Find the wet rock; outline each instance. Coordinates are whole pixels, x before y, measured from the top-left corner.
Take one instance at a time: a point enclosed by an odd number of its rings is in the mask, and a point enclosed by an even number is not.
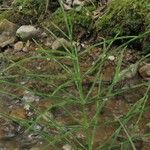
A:
[[[148,80],[150,80],[150,63],[148,63],[139,68],[139,73],[143,79]]]
[[[0,33],[2,34],[4,32],[10,33],[8,34],[12,36],[13,34],[14,36],[17,29],[17,25],[11,22],[6,19],[4,19],[4,20],[0,22]]]
[[[21,51],[22,50],[24,45],[22,41],[18,41],[18,42],[14,44],[14,50],[17,51]]]
[[[60,49],[71,48],[71,43],[65,39],[63,38],[57,38],[53,43],[51,47],[52,47],[52,49],[56,50]]]
[[[23,40],[23,41],[30,40],[33,38],[37,38],[38,37],[40,32],[38,28],[37,30],[34,26],[30,25],[24,25],[20,27],[16,32],[16,36]]]
[[[14,43],[16,38],[15,37],[15,36],[8,35],[10,34],[7,32],[3,32],[0,36],[0,48],[3,48]]]
[[[5,46],[10,45],[14,43],[16,38],[15,35],[15,33],[17,29],[17,25],[11,22],[6,19],[4,19],[4,20],[0,22],[0,48],[4,48]]]

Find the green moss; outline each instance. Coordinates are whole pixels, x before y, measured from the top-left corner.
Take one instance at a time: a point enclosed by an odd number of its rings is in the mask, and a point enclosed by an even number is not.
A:
[[[119,33],[121,34],[119,35],[138,35],[141,33],[145,32],[150,28],[148,27],[150,23],[150,1],[148,0],[112,0],[112,1],[108,7],[104,15],[97,20],[95,24],[98,31],[102,32],[104,35],[108,35],[113,36]]]
[[[82,28],[87,28],[91,27],[92,23],[93,23],[92,20],[92,10],[94,10],[94,7],[92,6],[86,6],[88,7],[84,7],[79,10],[75,9],[70,10],[65,12],[60,8],[59,8],[54,12],[50,18],[46,19],[42,25],[46,26],[49,30],[51,30],[54,34],[58,36],[59,35],[62,33],[59,31],[59,29],[61,30],[66,33],[67,33],[67,25],[65,19],[65,15],[67,19],[67,20],[69,23],[69,25],[73,27],[73,30],[75,30],[77,26],[84,27]],[[57,30],[57,27],[60,28],[58,29]]]
[[[38,21],[44,17],[45,9],[46,5],[45,7],[46,0],[42,1],[44,0],[17,0],[13,3],[12,7],[14,8],[12,9],[19,13],[22,17],[22,21],[24,20],[23,24],[24,23],[30,23],[32,22],[34,24],[38,22]]]
[[[32,22],[33,23],[37,22],[45,10],[45,1],[41,0],[16,0],[12,5],[12,9],[7,11],[5,11],[1,13],[0,14],[0,20],[6,19],[15,23],[22,24],[27,24]]]
[[[15,8],[24,14],[29,15],[34,15],[39,13],[40,14],[44,12],[45,2],[46,1],[40,0],[16,0],[13,5],[14,9]]]
[[[9,11],[5,11],[1,13],[0,14],[0,21],[4,20],[5,19],[6,19],[10,21],[16,23],[19,19],[20,21],[21,15],[13,10],[7,10]]]
[[[4,19],[6,19],[15,23],[22,24],[27,24],[32,22],[33,23],[37,23],[37,21],[43,17],[44,16],[42,16],[45,10],[45,2],[47,1],[39,0],[15,0],[12,5],[12,9],[0,12],[0,21]]]

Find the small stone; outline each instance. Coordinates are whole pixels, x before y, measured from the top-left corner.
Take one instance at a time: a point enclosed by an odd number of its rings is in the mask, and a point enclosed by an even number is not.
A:
[[[108,56],[108,59],[112,61],[116,60],[115,59],[115,57],[113,56]]]
[[[74,0],[73,2],[73,6],[82,6],[84,3],[84,1],[78,0]]]
[[[5,31],[4,33],[0,35],[0,48],[3,48],[14,43],[15,41],[15,37],[13,36],[9,36]]]
[[[39,33],[39,29],[36,29],[34,26],[30,25],[24,25],[20,27],[16,32],[16,36],[23,40],[24,41],[31,40],[33,38],[37,38],[38,37],[40,32]]]
[[[139,68],[139,73],[143,79],[148,80],[150,80],[150,63],[148,63]]]
[[[71,43],[65,39],[63,38],[57,38],[53,43],[51,47],[52,47],[53,50],[65,49],[66,48],[71,48]]]
[[[19,51],[21,51],[23,49],[23,45],[24,46],[22,41],[20,41],[14,44],[14,50]]]
[[[24,52],[28,52],[30,48],[30,41],[28,40],[25,45],[25,47],[21,50]]]
[[[73,148],[68,144],[65,145],[61,148],[64,150],[73,150]]]

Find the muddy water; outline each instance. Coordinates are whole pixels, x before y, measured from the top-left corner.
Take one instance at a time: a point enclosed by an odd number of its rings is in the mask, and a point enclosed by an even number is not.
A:
[[[32,133],[26,133],[24,128],[18,124],[13,121],[8,120],[10,119],[4,119],[3,116],[0,120],[1,127],[0,128],[0,148],[3,149],[17,150],[27,149],[25,150],[32,149],[42,149],[40,148],[46,145],[43,145],[43,141],[40,136],[37,135]],[[126,114],[131,108],[131,103],[128,103],[124,100],[116,97],[116,99],[112,99],[105,104],[105,106],[99,116],[99,121],[100,123],[96,130],[96,132],[94,140],[94,145],[95,149],[100,146],[104,144],[116,131],[118,127],[118,123],[114,122],[115,123],[108,123],[115,120],[114,116],[119,117],[120,117]],[[14,103],[16,100],[9,98],[11,97],[1,96],[0,102],[1,102],[0,108],[1,112],[10,114],[11,117],[16,117],[22,119],[24,119],[29,118],[27,114],[31,111],[26,111],[24,107],[16,102],[16,106]],[[132,127],[132,123],[136,122],[137,118],[135,117],[128,125],[128,130],[130,134],[134,135],[138,134],[142,136],[146,133],[150,131],[148,127],[146,127],[146,124],[149,123],[150,117],[149,110],[146,110],[139,124],[139,129],[136,130],[138,131],[134,131]],[[56,121],[60,123],[62,125],[66,125],[68,126],[77,124],[77,123],[73,118],[68,115],[64,114],[63,109],[55,109],[52,111]],[[143,137],[142,141],[137,142],[137,149],[142,150],[148,150],[149,146],[149,137]],[[42,111],[51,105],[52,105],[52,102],[48,101],[43,101],[39,102],[36,102],[36,107],[38,107],[38,110]],[[72,112],[74,116],[81,118],[80,109],[82,109],[78,106],[74,106],[70,107],[70,105],[67,109]],[[88,112],[91,119],[94,116],[96,108],[95,104],[94,104],[87,107]],[[82,134],[82,132],[77,132],[76,135],[80,140],[81,141],[85,142],[86,138],[85,139],[85,134]],[[126,136],[123,131],[118,135],[118,141],[119,143],[120,139],[126,139]],[[51,147],[47,147],[48,150],[54,149],[56,149]],[[46,122],[46,118],[44,118],[44,120],[40,123]]]
[[[0,93],[0,111],[1,115],[0,122],[0,150],[38,150],[45,146],[45,149],[50,150],[61,149],[65,143],[66,139],[62,137],[62,141],[56,145],[56,147],[45,145],[51,144],[41,135],[41,132],[52,138],[60,134],[60,130],[56,129],[49,121],[51,119],[64,127],[63,132],[66,132],[73,126],[82,124],[83,117],[83,113],[81,105],[75,103],[74,105],[65,105],[61,103],[61,99],[52,99],[47,96],[40,96],[35,92],[43,92],[48,95],[55,88],[62,83],[65,82],[68,76],[63,77],[64,72],[60,66],[53,61],[45,60],[34,60],[27,63],[24,67],[37,74],[45,75],[53,73],[53,78],[46,78],[46,82],[37,78],[26,77],[23,70],[16,67],[13,69],[8,71],[6,75],[20,75],[18,78],[5,80],[11,83],[16,83],[22,86],[18,87],[14,85],[8,85],[4,83],[0,84],[0,90],[8,93],[4,94]],[[127,91],[112,98],[105,98],[105,102],[103,107],[98,116],[98,123],[94,140],[94,149],[96,150],[97,147],[111,145],[111,139],[109,142],[109,139],[116,131],[120,126],[117,118],[121,118],[127,115],[137,101],[142,98],[146,90],[146,87],[141,87],[136,89]],[[148,150],[150,146],[148,141],[150,140],[149,136],[145,134],[149,133],[150,129],[147,125],[150,119],[150,114],[149,112],[150,104],[148,99],[145,105],[146,106],[137,125],[136,131],[134,126],[139,118],[139,113],[130,119],[126,125],[127,129],[132,136],[138,137],[141,139],[135,140],[137,150]],[[114,74],[115,62],[111,62],[107,61],[104,67],[102,74],[103,85],[101,90],[103,95],[108,92],[108,87],[112,80]],[[94,54],[92,53],[86,55],[81,58],[81,72],[86,72],[99,55],[94,49]],[[138,74],[129,80],[125,80],[115,87],[113,93],[123,87],[130,87],[142,81]],[[86,132],[85,134],[82,129],[73,133],[74,136],[70,135],[67,138],[74,143],[74,138],[79,140],[86,148],[87,144]],[[127,141],[127,136],[122,129],[118,134],[115,142],[116,146],[116,149],[132,149],[130,146],[126,147],[119,147],[123,142]],[[25,130],[32,124],[19,124],[19,122],[12,119],[18,119],[22,121],[34,121],[39,114],[43,113],[47,110],[46,114],[43,115],[32,128],[37,130],[33,132],[27,131]],[[84,107],[89,120],[92,120],[96,112],[95,100]],[[94,80],[93,75],[89,75],[84,82],[85,94],[89,89],[89,87]],[[77,97],[79,96],[75,88],[71,85],[67,90],[67,92]],[[98,92],[98,86],[96,86],[91,94],[92,97],[96,96]],[[128,65],[133,57],[130,56],[130,58],[125,58],[124,63]],[[72,68],[71,63],[65,60],[65,64]],[[27,57],[25,53],[25,56],[21,53],[17,57]],[[53,108],[55,104],[61,104],[61,105]],[[89,132],[91,135],[91,125],[89,128]],[[59,93],[59,98],[64,96]],[[56,86],[53,86],[54,82]],[[9,94],[13,95],[8,96]],[[63,63],[63,59],[61,63]]]

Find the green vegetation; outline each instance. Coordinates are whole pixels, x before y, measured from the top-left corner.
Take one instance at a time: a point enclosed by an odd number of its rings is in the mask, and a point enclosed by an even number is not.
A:
[[[44,13],[45,7],[45,1],[37,0],[22,0],[24,1],[20,0],[16,0],[13,5],[15,5],[13,6],[17,8],[15,9],[17,9],[25,15],[39,15],[40,12],[40,14]]]
[[[88,30],[90,30],[90,27],[91,29],[93,25],[92,16],[92,11],[94,10],[94,6],[84,6],[86,7],[82,7],[78,10],[79,9],[73,9],[66,12],[61,8],[59,8],[47,19],[42,24],[52,31],[52,32],[58,36],[59,36],[63,33],[61,31],[62,31],[66,33],[67,31],[66,21],[70,22],[69,23],[69,26],[72,26],[73,31],[77,30],[78,26],[80,28],[84,28]],[[66,13],[65,17],[64,18],[64,13]],[[67,18],[69,20],[66,20]],[[60,31],[58,29],[62,30]]]
[[[1,20],[6,19],[10,21],[15,23],[21,21],[22,15],[17,12],[18,11],[12,10],[8,10],[6,11],[5,11],[1,13],[0,14],[0,21],[3,21]],[[12,16],[13,16],[13,17],[12,18]]]
[[[137,35],[141,32],[147,31],[146,30],[147,28],[150,23],[150,20],[147,18],[150,18],[149,10],[150,12],[149,0],[122,0],[120,3],[120,0],[113,0],[108,7],[108,8],[105,14],[96,21],[96,24],[97,30],[107,30],[107,34],[111,33],[111,34],[115,35],[119,32],[122,35]]]
[[[107,60],[107,55],[109,55],[109,48],[115,39],[111,39],[111,41],[106,41],[99,43],[95,43],[103,47],[102,52],[97,58],[93,65],[83,72],[81,65],[84,63],[80,61],[84,55],[87,55],[96,46],[93,46],[89,49],[85,49],[84,53],[77,53],[77,47],[72,45],[73,49],[70,51],[67,50],[62,54],[61,50],[56,53],[49,50],[39,49],[36,56],[31,56],[15,62],[10,62],[9,66],[1,71],[0,81],[3,86],[15,89],[26,90],[30,91],[33,94],[41,97],[44,101],[48,100],[49,104],[44,107],[45,109],[39,110],[36,104],[32,102],[27,103],[36,115],[34,119],[24,119],[13,116],[9,117],[8,115],[3,113],[2,116],[16,122],[25,128],[28,132],[40,135],[43,140],[47,142],[45,146],[43,145],[42,149],[49,149],[49,146],[58,149],[61,144],[70,144],[74,149],[89,150],[121,149],[125,150],[131,148],[137,150],[134,141],[138,141],[139,135],[130,133],[128,126],[133,122],[132,132],[136,131],[139,126],[139,122],[142,118],[144,112],[148,110],[149,106],[144,105],[148,102],[150,85],[146,82],[141,83],[137,83],[129,87],[125,87],[121,89],[114,90],[115,85],[121,80],[119,73],[120,73],[123,59],[123,50],[127,45],[120,47],[116,47],[119,52],[117,56],[115,71],[112,81],[106,88],[101,77],[102,68]],[[126,92],[139,89],[137,88],[143,88],[145,92],[141,98],[137,99],[135,103],[129,107],[129,109],[122,117],[114,116],[116,115],[108,117],[106,121],[99,118],[102,115],[103,109],[106,109],[105,105],[110,101],[114,101],[115,97],[122,95]],[[110,132],[111,135],[106,140],[101,143],[101,141],[95,142],[95,135],[100,131]],[[34,67],[36,66],[30,67],[34,64],[42,61],[47,61],[47,59],[52,60],[45,66],[44,64],[45,69],[43,68],[41,72]],[[51,117],[53,111],[61,111],[64,118],[69,118],[64,122]],[[83,83],[87,76],[91,74],[92,71],[93,79],[88,88]],[[0,92],[9,95],[15,99],[20,97],[19,93],[14,93],[6,91],[2,89]],[[20,85],[17,81],[21,82],[22,78],[27,79],[31,84],[33,81],[33,85]],[[117,138],[123,134],[125,132],[125,138],[117,145]],[[43,126],[48,129],[44,131],[33,128],[37,125]],[[139,138],[146,138],[150,134],[142,133]],[[114,129],[110,131],[103,129],[103,125],[107,129],[114,125]],[[49,134],[49,130],[58,132],[54,135]],[[76,137],[79,132],[84,139],[85,140]],[[87,111],[91,106],[95,106],[93,111]],[[137,63],[144,59],[142,57]],[[69,65],[64,64],[68,61]],[[145,58],[149,57],[148,54]],[[5,73],[5,76],[1,75]],[[71,109],[75,107],[75,110]],[[71,90],[73,88],[73,93]]]
[[[150,9],[149,0],[121,0],[123,1],[117,0],[112,0],[112,1],[108,7],[108,8],[103,16],[99,18],[96,22],[96,28],[97,30],[105,35],[110,36],[114,36],[119,33],[120,36],[124,35],[128,36],[129,35],[138,35],[145,32],[150,31]],[[147,46],[148,42],[144,42],[146,41],[150,38],[150,33],[149,33],[146,38],[147,40],[143,41],[143,50],[145,51],[149,51],[149,47],[145,46],[145,43]]]
[[[105,12],[104,15],[99,17],[95,22],[92,18],[94,7],[90,5],[76,8],[66,11],[60,7],[45,19],[36,17],[46,15],[45,10],[45,4],[40,0],[17,0],[13,6],[15,10],[6,11],[0,14],[0,20],[6,18],[11,21],[19,23],[22,22],[21,17],[28,18],[23,23],[31,21],[43,27],[54,39],[62,36],[66,38],[71,46],[67,49],[64,44],[63,49],[53,50],[50,47],[45,49],[40,40],[34,40],[29,44],[34,47],[34,50],[25,51],[17,51],[0,53],[0,57],[6,65],[0,68],[0,95],[6,95],[11,97],[11,105],[15,100],[15,105],[26,111],[27,115],[9,112],[0,112],[0,117],[6,119],[21,126],[21,135],[19,132],[19,140],[25,142],[21,139],[22,133],[28,134],[38,137],[37,143],[43,142],[41,150],[60,150],[64,145],[68,144],[75,150],[135,150],[139,148],[139,142],[143,144],[150,140],[149,113],[150,107],[149,100],[150,86],[149,82],[142,79],[136,71],[136,76],[128,77],[127,73],[133,69],[129,66],[133,64],[135,71],[140,63],[146,61],[150,57],[150,53],[144,54],[132,50],[128,52],[127,47],[132,43],[136,44],[139,40],[143,45],[143,50],[149,52],[150,19],[149,7],[150,9],[149,0],[112,0]],[[74,42],[77,38],[75,32],[79,28],[83,28],[87,31],[92,30],[100,34],[95,41],[84,41],[88,45],[80,49]],[[112,78],[108,81],[104,80],[105,75],[112,74]],[[14,14],[20,18],[15,20],[11,17],[13,11],[18,12]],[[109,66],[107,74],[104,74],[104,70],[108,67]],[[119,40],[123,42],[119,45],[115,43]],[[101,42],[94,42],[100,39],[101,37]],[[27,146],[32,149],[32,144]],[[14,110],[17,108],[13,105]],[[112,59],[108,59],[110,55]],[[113,71],[110,71],[112,66]],[[3,102],[5,97],[2,97]],[[27,17],[34,16],[31,18]]]
[[[3,12],[3,10],[0,14],[0,20],[7,19],[10,21],[17,23],[23,24],[21,23],[23,22],[28,24],[29,22],[36,23],[41,19],[43,19],[44,15],[45,15],[46,3],[48,1],[34,0],[15,0],[12,5],[12,9],[9,10],[9,9]]]

